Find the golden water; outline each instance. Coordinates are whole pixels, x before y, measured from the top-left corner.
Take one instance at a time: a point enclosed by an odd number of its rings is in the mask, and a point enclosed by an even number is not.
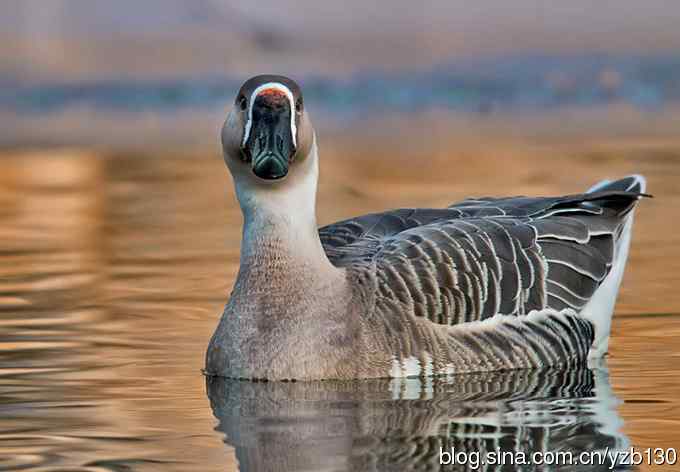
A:
[[[0,470],[65,471],[221,471],[244,470],[409,470],[416,463],[424,470],[437,470],[437,441],[455,437],[457,447],[472,450],[486,431],[479,424],[503,424],[500,447],[591,449],[626,446],[680,448],[680,231],[680,144],[656,140],[613,141],[593,140],[578,145],[510,140],[490,144],[478,139],[456,147],[442,140],[396,145],[391,138],[375,144],[357,139],[349,155],[340,152],[349,142],[330,138],[322,146],[322,176],[318,211],[321,224],[363,212],[401,206],[441,206],[466,196],[579,192],[598,179],[637,172],[647,175],[653,199],[642,201],[637,216],[632,250],[615,317],[608,366],[585,372],[519,373],[423,381],[305,384],[206,383],[201,373],[204,350],[227,297],[237,269],[241,220],[228,175],[216,152],[128,154],[71,150],[7,151],[0,158]],[[508,445],[508,438],[522,438],[522,444]]]

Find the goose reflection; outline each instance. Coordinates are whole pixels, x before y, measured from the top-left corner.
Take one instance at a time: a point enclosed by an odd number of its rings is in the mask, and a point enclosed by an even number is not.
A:
[[[630,441],[619,431],[623,423],[615,410],[619,402],[610,389],[606,367],[601,365],[591,369],[493,372],[441,378],[382,379],[347,382],[251,382],[207,377],[206,386],[213,413],[219,421],[217,429],[225,434],[225,442],[234,447],[241,471],[379,471],[448,470],[612,470],[612,462],[577,466],[561,464],[516,466],[509,463],[509,454],[524,454],[528,462],[534,452],[570,452],[575,457],[584,452],[600,451],[604,455],[627,449]],[[491,451],[497,454],[497,465],[481,464],[481,458]],[[461,460],[460,452],[472,453],[464,464],[447,455],[453,450]],[[621,471],[626,468],[619,463],[614,468]],[[499,465],[501,453],[506,462]]]

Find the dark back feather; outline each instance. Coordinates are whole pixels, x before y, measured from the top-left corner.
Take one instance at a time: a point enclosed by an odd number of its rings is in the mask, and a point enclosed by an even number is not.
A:
[[[398,303],[403,310],[441,324],[455,324],[486,319],[496,314],[516,315],[543,308],[578,310],[584,306],[609,272],[613,261],[615,245],[625,218],[641,196],[635,182],[623,179],[596,189],[591,193],[554,197],[470,198],[444,209],[401,209],[367,215],[326,226],[319,230],[321,241],[331,262],[338,267],[357,266],[373,267],[377,281],[376,304],[382,299]]]

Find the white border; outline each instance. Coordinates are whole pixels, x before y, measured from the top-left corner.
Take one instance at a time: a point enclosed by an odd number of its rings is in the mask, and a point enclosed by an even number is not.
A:
[[[293,95],[289,88],[278,82],[268,82],[257,87],[251,95],[248,105],[248,115],[242,140],[241,147],[245,147],[250,135],[252,124],[252,107],[255,99],[260,92],[267,89],[275,89],[284,93],[289,101],[290,105],[291,121],[290,125],[291,129],[292,139],[294,147],[297,147],[296,138],[296,126],[295,122],[296,112]]]

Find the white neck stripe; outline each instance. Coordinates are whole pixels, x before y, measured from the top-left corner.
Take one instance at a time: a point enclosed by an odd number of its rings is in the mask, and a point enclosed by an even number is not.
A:
[[[260,92],[267,89],[275,89],[284,93],[289,101],[290,109],[291,123],[290,123],[293,145],[295,147],[297,147],[296,140],[296,130],[295,115],[296,113],[294,99],[293,95],[289,88],[278,82],[270,82],[258,86],[253,92],[248,103],[248,114],[245,126],[243,138],[241,145],[243,147],[245,146],[249,138],[252,126],[252,107],[255,99]]]

